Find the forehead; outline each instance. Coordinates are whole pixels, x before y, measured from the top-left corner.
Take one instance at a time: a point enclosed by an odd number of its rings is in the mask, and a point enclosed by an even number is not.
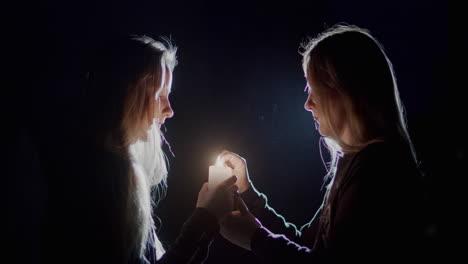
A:
[[[159,88],[156,93],[157,95],[164,94],[168,94],[171,92],[172,86],[172,72],[166,68],[166,70],[164,74],[164,79],[163,77],[160,84],[160,88]]]

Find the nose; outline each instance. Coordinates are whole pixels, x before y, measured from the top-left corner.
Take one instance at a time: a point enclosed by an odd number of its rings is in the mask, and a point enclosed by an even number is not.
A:
[[[163,112],[162,113],[165,118],[172,118],[174,116],[174,112],[168,99],[167,104],[163,109]]]
[[[304,105],[304,107],[307,111],[311,112],[315,109],[316,105],[314,101],[311,96],[312,95],[309,95]]]

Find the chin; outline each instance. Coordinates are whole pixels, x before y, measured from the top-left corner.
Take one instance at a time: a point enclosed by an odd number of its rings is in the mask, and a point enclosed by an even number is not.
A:
[[[322,130],[323,130],[319,123],[316,121],[315,123],[315,127],[316,129],[319,133],[320,134],[323,136],[324,136],[324,134]]]
[[[136,143],[138,141],[143,141],[143,142],[147,141],[148,137],[148,131],[144,130],[145,131],[141,131],[138,137],[135,138],[134,142],[131,143]]]
[[[322,127],[318,127],[317,129],[320,135],[324,137],[329,137],[330,135],[331,134],[326,131],[323,131],[325,130],[320,128]]]

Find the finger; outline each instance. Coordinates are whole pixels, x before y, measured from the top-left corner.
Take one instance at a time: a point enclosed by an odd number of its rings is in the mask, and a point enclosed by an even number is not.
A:
[[[237,185],[233,185],[229,187],[229,192],[235,194],[237,194],[239,189]]]
[[[233,167],[229,166],[228,161],[229,163],[232,157],[230,156],[232,156],[231,152],[224,150],[218,157],[221,163],[226,166],[227,164],[227,166],[232,168]]]
[[[224,226],[228,226],[236,220],[236,218],[238,218],[242,216],[240,211],[236,210],[237,211],[233,211],[226,214],[221,218],[220,225]]]
[[[218,155],[218,158],[223,162],[224,162],[229,159],[229,157],[232,153],[230,151],[224,150]]]
[[[200,190],[200,192],[204,192],[208,191],[208,186],[209,186],[208,182],[205,182],[202,186]]]
[[[249,210],[247,206],[243,200],[240,196],[241,195],[235,195],[235,199],[239,210],[242,216],[243,215],[247,215],[249,212]]]
[[[230,152],[226,150],[224,150],[219,156],[220,161],[224,164],[227,165],[229,164],[227,163],[233,164],[237,161],[242,159],[239,155],[232,152]]]
[[[233,160],[228,160],[223,163],[223,164],[228,167],[232,169],[235,169],[235,166],[233,162],[231,161]]]
[[[219,184],[219,187],[225,188],[230,186],[234,184],[237,180],[237,176],[234,175],[230,177],[223,181]]]
[[[221,157],[222,156],[226,154],[231,154],[233,153],[227,150],[223,150],[219,156]]]
[[[237,210],[236,211],[232,211],[231,213],[231,217],[237,217],[241,216],[241,212]]]

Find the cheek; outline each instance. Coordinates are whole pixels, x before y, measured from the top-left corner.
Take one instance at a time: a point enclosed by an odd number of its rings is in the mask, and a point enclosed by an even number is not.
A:
[[[315,105],[313,109],[314,116],[317,118],[322,119],[323,117],[323,112],[319,106]]]
[[[146,132],[152,124],[153,122],[154,115],[151,107],[147,112],[143,114],[143,118],[141,120],[140,126],[139,126],[141,131],[144,132]]]
[[[343,106],[342,106],[338,104],[336,108],[335,107],[334,118],[335,122],[338,130],[341,131],[345,125],[346,121],[347,121],[346,112]]]
[[[161,111],[161,98],[159,97],[154,100],[154,107],[153,112],[155,116],[159,116]]]
[[[158,118],[160,114],[159,112],[160,106],[160,100],[159,98],[155,98],[152,103],[152,107],[150,111],[151,116],[151,120],[155,118]]]

